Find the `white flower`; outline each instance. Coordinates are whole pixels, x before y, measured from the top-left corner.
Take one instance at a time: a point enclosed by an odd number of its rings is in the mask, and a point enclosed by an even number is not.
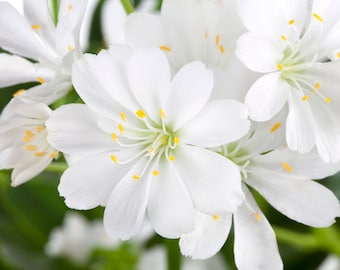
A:
[[[257,121],[265,121],[270,119],[288,103],[289,112],[286,122],[286,140],[290,149],[305,153],[311,151],[315,145],[322,159],[327,162],[337,162],[340,158],[340,123],[338,119],[340,112],[340,100],[338,88],[340,83],[338,72],[340,65],[339,61],[332,62],[328,60],[333,52],[340,48],[340,21],[338,15],[340,11],[339,1],[313,1],[313,5],[308,9],[308,1],[239,0],[239,12],[244,24],[250,32],[243,35],[238,42],[237,54],[246,66],[252,70],[266,74],[256,81],[250,89],[245,99],[251,118]]]
[[[45,122],[51,111],[46,104],[38,103],[30,103],[19,98],[14,98],[5,108],[2,113],[0,119],[0,151],[1,155],[0,164],[0,169],[13,169],[11,177],[12,179],[12,186],[17,186],[29,180],[40,173],[49,165],[52,160],[58,156],[58,152],[50,146],[47,140],[47,133],[45,127]]]
[[[340,261],[338,256],[334,255],[331,255],[327,257],[323,262],[317,269],[318,270],[336,270],[340,269]]]
[[[60,1],[59,8],[57,25],[55,26],[49,5],[49,1],[43,0],[24,0],[24,12],[25,16],[21,15],[13,6],[6,2],[0,2],[0,47],[5,50],[13,54],[0,53],[0,87],[2,87],[29,82],[35,82],[39,84],[25,92],[21,89],[16,95],[23,94],[21,97],[45,103],[51,103],[67,93],[71,86],[71,69],[73,60],[80,56],[81,50],[79,43],[79,33],[84,13],[87,5],[87,1],[65,0]]]
[[[183,67],[171,81],[169,64],[165,56],[159,49],[141,50],[132,53],[128,47],[117,46],[101,52],[98,56],[87,55],[74,65],[73,82],[78,93],[87,105],[67,105],[53,112],[48,122],[49,140],[56,148],[66,153],[87,153],[88,157],[76,162],[63,174],[59,187],[60,193],[69,207],[80,209],[87,209],[105,204],[104,225],[111,236],[127,239],[137,233],[144,218],[146,212],[155,231],[161,235],[170,238],[175,238],[193,229],[193,215],[196,208],[205,213],[211,214],[235,211],[237,206],[242,202],[243,196],[241,191],[239,170],[234,164],[220,155],[202,147],[213,147],[236,140],[249,130],[246,106],[234,100],[222,100],[207,102],[212,91],[213,75],[199,62],[194,62]]]
[[[165,0],[162,5],[161,14],[159,15],[135,12],[128,16],[128,20],[125,26],[125,32],[126,38],[130,45],[136,47],[148,47],[153,46],[161,48],[166,54],[168,58],[173,72],[177,72],[182,66],[192,61],[197,60],[204,62],[214,73],[214,86],[213,97],[224,98],[236,98],[242,101],[247,90],[254,81],[256,75],[245,67],[237,58],[235,54],[236,42],[244,28],[238,16],[236,6],[236,0]]]
[[[274,207],[283,214],[294,220],[313,227],[325,227],[331,225],[340,214],[340,203],[333,193],[322,185],[312,180],[326,177],[335,173],[340,168],[340,164],[325,164],[315,152],[299,155],[283,147],[279,147],[282,143],[282,133],[284,129],[280,121],[275,120],[257,125],[249,134],[236,143],[232,143],[223,147],[218,151],[223,155],[238,164],[243,176],[244,185],[243,190],[246,196],[245,202],[233,215],[235,240],[234,247],[235,260],[239,270],[253,269],[258,270],[270,270],[283,269],[273,230],[254,200],[246,185],[255,189]],[[223,245],[227,238],[231,226],[232,214],[212,217],[198,212],[196,216],[196,227],[193,232],[182,236],[180,242],[182,254],[202,259],[214,255]]]

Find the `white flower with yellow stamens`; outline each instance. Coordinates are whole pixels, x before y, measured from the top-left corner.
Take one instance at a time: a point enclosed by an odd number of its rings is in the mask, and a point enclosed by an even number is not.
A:
[[[157,48],[132,52],[126,47],[121,46],[102,51],[98,56],[86,55],[74,65],[73,84],[86,105],[67,105],[53,112],[47,123],[50,143],[59,150],[69,154],[87,153],[87,157],[75,163],[63,174],[59,187],[60,193],[69,207],[79,209],[87,209],[105,204],[104,224],[111,236],[127,239],[137,233],[144,218],[146,211],[154,230],[164,237],[175,238],[193,229],[194,208],[208,214],[233,212],[242,201],[243,197],[240,184],[241,178],[237,166],[219,154],[203,147],[213,147],[236,140],[248,131],[249,123],[245,106],[239,102],[232,100],[221,100],[208,102],[213,86],[213,75],[199,62],[194,62],[184,66],[171,81],[169,65],[165,55]]]
[[[214,72],[214,89],[212,96],[218,98],[236,98],[243,101],[245,93],[257,77],[257,74],[247,69],[235,55],[236,41],[244,30],[242,23],[237,13],[237,0],[164,0],[161,11],[159,15],[147,13],[135,12],[128,16],[127,22],[125,26],[125,34],[127,42],[133,47],[144,48],[152,46],[161,48],[166,54],[169,60],[172,71],[175,73],[184,65],[195,60],[201,61],[206,64],[208,68]]]
[[[0,119],[0,151],[1,155],[0,162],[0,169],[13,169],[12,174],[12,186],[17,186],[29,180],[44,170],[50,163],[54,159],[58,156],[58,152],[50,146],[47,140],[47,133],[45,127],[45,122],[51,111],[45,104],[39,103],[28,103],[18,98],[14,98],[5,108],[2,113]]]
[[[340,67],[340,61],[329,61],[334,51],[340,48],[340,21],[338,15],[340,8],[339,2],[335,0],[327,1],[315,1],[308,9],[309,1],[303,1],[239,0],[239,12],[242,19],[249,32],[240,37],[238,44],[237,54],[246,66],[252,70],[263,73],[268,73],[256,81],[250,89],[244,101],[248,105],[250,117],[256,121],[265,121],[270,119],[288,103],[289,112],[286,122],[286,140],[290,149],[303,153],[310,152],[315,145],[323,160],[327,162],[337,162],[340,158],[340,123],[337,118],[340,113],[340,98],[338,89],[340,82],[338,71]]]
[[[239,270],[278,270],[283,269],[273,230],[258,206],[246,185],[256,190],[274,207],[289,218],[309,226],[318,227],[326,227],[331,225],[340,214],[340,204],[335,195],[325,187],[310,179],[321,179],[333,174],[339,170],[339,164],[328,164],[323,162],[316,151],[307,154],[299,155],[283,146],[282,134],[285,128],[276,120],[259,124],[250,131],[248,135],[244,137],[239,141],[216,149],[220,154],[228,158],[238,165],[242,174],[243,188],[246,197],[242,206],[232,215],[211,216],[196,212],[196,226],[194,231],[181,237],[180,244],[182,253],[193,258],[203,259],[214,255],[224,244],[228,236],[232,221],[234,222],[234,233],[235,237],[234,246],[235,260]]]
[[[71,86],[71,69],[73,60],[81,55],[81,49],[79,43],[79,35],[84,14],[87,4],[87,0],[78,1],[74,0],[61,0],[59,4],[58,17],[58,21],[55,25],[50,6],[49,0],[24,0],[24,16],[19,13],[13,6],[6,2],[0,2],[0,47],[12,54],[0,53],[0,87],[4,87],[29,82],[35,82],[39,84],[25,92],[23,88],[14,95],[22,95],[22,97],[27,99],[45,103],[51,103],[67,93]]]

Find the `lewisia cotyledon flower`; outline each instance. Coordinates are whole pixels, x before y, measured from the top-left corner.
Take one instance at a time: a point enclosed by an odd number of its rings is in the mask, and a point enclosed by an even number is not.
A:
[[[160,14],[155,14],[136,12],[129,15],[125,28],[125,33],[127,41],[133,47],[141,47],[146,48],[152,46],[161,48],[166,54],[169,60],[173,72],[177,72],[182,66],[192,61],[198,60],[206,64],[208,68],[214,72],[214,90],[211,96],[219,98],[236,98],[243,101],[246,92],[257,77],[254,72],[249,71],[238,59],[235,54],[236,42],[245,29],[237,13],[237,0],[206,0],[202,1],[196,0],[164,0]]]
[[[276,118],[271,121],[256,125],[247,135],[237,142],[232,143],[216,149],[221,155],[227,157],[238,165],[242,173],[243,189],[246,197],[244,203],[234,214],[216,216],[212,218],[202,213],[196,213],[196,227],[194,231],[181,237],[180,244],[182,253],[195,258],[203,259],[213,255],[222,247],[226,240],[233,220],[234,227],[234,251],[236,264],[240,270],[276,270],[283,269],[273,230],[253,198],[247,186],[251,187],[256,190],[276,209],[291,219],[313,227],[323,227],[330,226],[340,214],[340,205],[338,200],[332,192],[322,185],[310,179],[319,179],[334,174],[339,168],[339,164],[327,164],[322,161],[316,151],[306,154],[299,155],[285,147],[281,147],[284,129],[281,119]]]
[[[0,119],[0,169],[13,169],[11,177],[12,179],[12,186],[17,186],[29,180],[44,170],[50,163],[53,159],[57,158],[58,153],[47,141],[47,133],[45,127],[45,121],[49,116],[51,111],[49,107],[42,103],[35,103],[24,101],[18,97],[11,100],[2,112]]]
[[[340,123],[337,118],[340,114],[339,92],[340,78],[338,74],[340,66],[340,61],[330,61],[334,55],[334,50],[340,58],[340,40],[339,36],[340,26],[339,14],[340,10],[340,1],[314,1],[308,9],[309,1],[239,0],[239,10],[240,16],[249,32],[240,37],[238,43],[237,54],[246,66],[252,70],[266,74],[256,81],[250,89],[244,101],[248,105],[250,117],[257,121],[265,121],[270,119],[288,103],[289,111],[286,122],[286,140],[290,149],[305,153],[311,151],[315,145],[323,160],[327,162],[337,162],[340,158]]]
[[[0,87],[4,87],[29,82],[35,82],[39,84],[31,88],[27,91],[21,89],[14,95],[20,95],[24,98],[48,104],[53,102],[68,92],[71,86],[71,70],[73,60],[81,55],[81,49],[79,43],[79,36],[83,18],[87,5],[87,0],[78,1],[76,0],[61,0],[59,4],[58,17],[58,21],[55,25],[48,0],[24,0],[24,16],[19,13],[13,6],[6,2],[0,2],[0,47],[12,54],[4,53],[0,53]]]
[[[73,72],[73,83],[81,98],[85,101],[86,105],[67,105],[55,111],[47,122],[50,143],[65,153],[84,153],[86,157],[73,164],[63,175],[58,189],[69,207],[79,209],[87,209],[102,205],[106,206],[104,217],[104,225],[112,237],[127,239],[137,233],[146,213],[155,231],[164,237],[176,238],[185,232],[190,232],[194,226],[194,212],[196,208],[209,215],[227,212],[234,212],[243,199],[240,174],[237,166],[222,156],[204,147],[213,147],[237,140],[249,130],[246,107],[239,102],[232,100],[219,100],[208,102],[213,86],[213,75],[199,61],[184,66],[171,81],[169,65],[165,55],[157,48],[132,52],[128,47],[118,46],[102,52],[98,55],[86,55],[75,64]]]

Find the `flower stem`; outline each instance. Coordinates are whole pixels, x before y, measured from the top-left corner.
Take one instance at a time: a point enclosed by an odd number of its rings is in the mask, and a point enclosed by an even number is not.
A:
[[[68,167],[68,165],[64,162],[52,162],[45,170],[49,172],[63,173]]]
[[[54,24],[57,25],[58,21],[58,0],[53,0],[52,3],[52,15]]]
[[[130,0],[121,0],[121,2],[127,14],[129,14],[133,12],[134,12],[134,7],[131,3]]]
[[[180,270],[181,268],[181,257],[179,248],[178,243],[179,242],[175,240],[165,239],[164,238],[164,242],[167,249],[167,256],[168,268],[166,269],[176,270]]]

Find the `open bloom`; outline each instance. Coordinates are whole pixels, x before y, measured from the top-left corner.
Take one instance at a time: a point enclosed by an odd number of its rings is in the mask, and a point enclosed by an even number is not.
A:
[[[171,81],[169,64],[164,54],[158,49],[142,50],[133,52],[127,47],[118,46],[101,52],[98,56],[86,55],[74,65],[73,82],[77,91],[87,105],[67,105],[55,111],[47,122],[50,143],[65,153],[84,153],[85,158],[75,163],[63,174],[59,187],[60,193],[69,207],[80,209],[87,209],[105,204],[104,225],[111,236],[127,239],[137,233],[144,218],[146,212],[155,231],[161,235],[170,238],[175,238],[193,229],[194,208],[210,215],[226,212],[233,212],[242,201],[243,195],[241,191],[239,170],[232,162],[218,154],[202,147],[213,147],[237,140],[249,130],[249,123],[245,106],[239,102],[232,100],[221,100],[208,102],[213,86],[213,75],[199,62],[194,62],[183,67]]]
[[[136,12],[129,15],[125,28],[126,41],[133,47],[148,47],[153,46],[161,48],[166,54],[168,58],[173,72],[177,72],[182,66],[192,61],[197,60],[201,61],[206,64],[208,68],[214,72],[214,90],[211,97],[224,98],[236,98],[243,101],[245,93],[255,78],[255,74],[247,69],[238,59],[235,54],[236,42],[244,28],[237,13],[236,0],[220,0],[222,1],[208,0],[203,1],[195,0],[165,0],[162,5],[161,14],[155,14]]]
[[[29,82],[35,82],[39,84],[25,92],[23,88],[19,90],[16,95],[22,94],[22,98],[26,98],[47,104],[51,103],[67,93],[71,86],[71,69],[73,60],[81,55],[81,49],[79,43],[79,35],[83,17],[87,5],[87,1],[65,0],[60,1],[57,22],[56,26],[49,5],[49,1],[43,0],[24,0],[24,16],[19,13],[13,6],[6,2],[0,2],[0,47],[12,54],[0,53],[0,87],[2,87]]]
[[[265,121],[270,119],[287,104],[289,108],[286,124],[286,140],[290,149],[305,153],[311,151],[315,145],[323,160],[327,162],[337,162],[340,158],[340,123],[337,118],[340,114],[340,100],[338,88],[340,84],[338,72],[340,65],[339,61],[330,61],[335,51],[340,48],[340,22],[339,18],[340,6],[338,1],[313,1],[313,5],[308,9],[309,1],[301,1],[239,0],[239,12],[242,19],[249,32],[241,36],[238,42],[237,54],[246,66],[252,70],[263,73],[268,73],[256,81],[250,89],[245,99],[251,118],[257,121]],[[340,51],[336,54],[340,57]]]
[[[258,206],[247,186],[251,187],[256,190],[276,209],[291,219],[313,227],[325,227],[331,225],[340,214],[340,205],[338,200],[332,192],[322,185],[312,180],[326,177],[335,173],[339,168],[339,164],[327,164],[323,162],[315,151],[307,154],[299,155],[285,147],[280,147],[282,144],[281,133],[285,131],[280,121],[274,120],[257,125],[247,135],[237,142],[226,145],[216,150],[224,156],[227,157],[238,165],[242,173],[243,189],[246,198],[242,206],[234,214],[216,216],[214,219],[202,213],[196,213],[196,227],[193,232],[182,236],[180,242],[182,253],[195,258],[205,258],[213,255],[222,247],[226,240],[233,220],[234,224],[234,251],[236,264],[240,270],[252,269],[257,270],[276,270],[283,269],[273,230]]]
[[[40,173],[49,165],[52,160],[58,156],[58,152],[50,146],[47,140],[47,133],[45,127],[45,122],[51,111],[46,104],[28,102],[24,101],[19,98],[14,98],[5,108],[2,113],[0,119],[0,169],[13,169],[11,177],[13,186],[16,186],[29,180]]]

